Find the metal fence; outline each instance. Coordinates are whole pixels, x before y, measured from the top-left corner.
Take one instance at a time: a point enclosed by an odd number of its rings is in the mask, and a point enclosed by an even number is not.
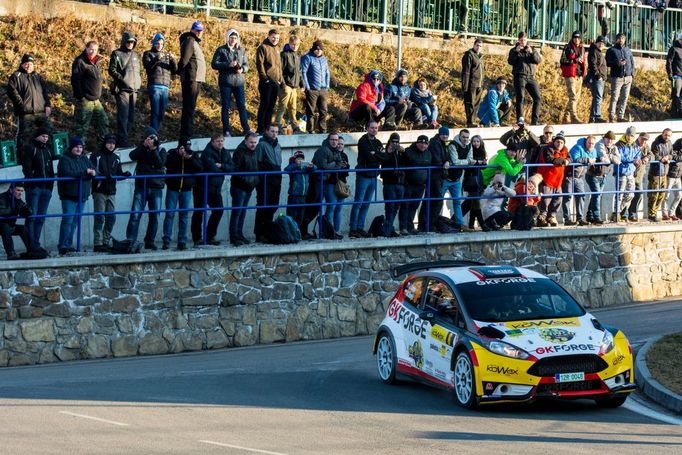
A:
[[[682,9],[665,7],[668,3],[677,4],[663,0],[612,2],[603,0],[210,0],[130,0],[154,10],[170,14],[190,12],[220,17],[240,14],[244,20],[247,14],[254,14],[256,22],[267,16],[273,20],[286,19],[292,24],[313,25],[351,29],[377,28],[384,32],[398,29],[398,18],[402,16],[402,29],[418,36],[428,32],[445,35],[486,36],[503,40],[515,40],[519,32],[526,31],[532,40],[545,44],[561,45],[569,41],[573,31],[577,31],[592,40],[600,34],[612,42],[619,31],[626,34],[628,46],[635,51],[653,55],[663,55],[672,44],[676,34],[682,30]]]

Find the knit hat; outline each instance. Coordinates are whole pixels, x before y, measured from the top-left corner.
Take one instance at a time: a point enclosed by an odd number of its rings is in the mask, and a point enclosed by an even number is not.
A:
[[[103,143],[106,144],[110,143],[117,144],[117,136],[114,134],[107,134],[104,138],[104,139]]]
[[[626,129],[626,135],[630,135],[635,136],[637,133],[636,128],[635,126],[631,126]]]
[[[33,138],[34,137],[38,137],[42,135],[49,135],[50,133],[50,131],[45,127],[39,127],[35,130]]]
[[[580,38],[581,36],[580,32],[578,31],[574,31],[572,35],[572,38]]]
[[[552,140],[554,141],[559,140],[563,141],[564,143],[566,142],[565,138],[564,133],[563,131],[559,131],[553,138]]]
[[[608,139],[615,140],[616,138],[616,136],[614,132],[613,131],[609,131],[605,134],[604,134],[603,138]]]
[[[145,128],[144,133],[144,137],[146,138],[150,136],[156,136],[158,135],[156,130],[153,127],[149,126]]]
[[[32,55],[28,54],[25,54],[22,56],[21,63],[22,64],[29,62],[33,62],[35,61]]]
[[[157,33],[153,36],[152,41],[152,45],[154,45],[154,46],[161,40],[163,40],[165,43],[165,38],[163,34],[161,33]]]
[[[425,135],[422,135],[418,136],[416,143],[428,144],[429,142],[429,140],[427,136]]]
[[[595,43],[601,43],[599,42],[603,43],[604,41],[604,37],[600,35],[599,37],[598,35],[595,41]]]
[[[389,142],[394,140],[400,142],[400,135],[396,132],[392,132],[389,138]]]
[[[507,84],[507,82],[506,78],[502,77],[498,77],[495,82],[495,84],[497,84],[502,83]]]
[[[295,159],[300,158],[305,159],[304,151],[298,150],[293,154],[293,158]]]
[[[442,135],[449,136],[450,132],[448,127],[444,126],[441,126],[438,130],[438,135]]]
[[[407,76],[408,74],[407,70],[406,70],[402,68],[400,69],[398,69],[396,73],[396,78],[398,78],[402,76]]]
[[[204,26],[203,26],[202,22],[197,20],[198,21],[193,22],[192,27],[191,25],[191,30],[202,31],[204,30]]]
[[[78,146],[83,146],[84,144],[81,138],[76,136],[70,138],[69,149],[70,150],[71,150]]]

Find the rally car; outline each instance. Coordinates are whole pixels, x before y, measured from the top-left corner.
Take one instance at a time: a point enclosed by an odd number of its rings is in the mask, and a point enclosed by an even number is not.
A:
[[[482,403],[523,402],[541,398],[590,398],[603,407],[619,407],[635,389],[632,349],[624,334],[615,328],[604,326],[559,285],[542,274],[527,269],[508,266],[488,266],[467,260],[409,264],[393,269],[394,277],[409,274],[389,303],[386,316],[378,329],[373,346],[380,380],[391,384],[400,376],[411,377],[452,391],[456,403],[465,408],[474,408]]]

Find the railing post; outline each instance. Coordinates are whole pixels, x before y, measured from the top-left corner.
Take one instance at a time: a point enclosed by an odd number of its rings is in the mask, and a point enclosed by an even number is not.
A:
[[[82,177],[79,177],[78,184],[78,194],[77,217],[77,245],[76,247],[77,251],[80,251],[81,241],[81,224],[82,202]]]
[[[381,0],[383,3],[383,13],[382,28],[382,32],[385,33],[387,32],[387,24],[388,10],[388,6],[389,0]]]
[[[206,15],[207,19],[210,18],[211,6],[211,0],[206,0]]]
[[[547,2],[542,1],[541,22],[541,44],[543,47],[546,43],[547,37]]]

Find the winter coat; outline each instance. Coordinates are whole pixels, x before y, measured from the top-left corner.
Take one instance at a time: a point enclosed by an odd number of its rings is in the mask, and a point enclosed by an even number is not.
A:
[[[678,178],[682,177],[682,138],[676,141],[673,145],[672,160],[669,165],[669,168],[667,178]]]
[[[50,102],[45,81],[37,72],[27,73],[21,66],[20,69],[11,75],[7,87],[7,93],[13,105],[13,111],[16,116],[44,113],[46,107],[50,107]]]
[[[402,156],[401,165],[403,167],[428,167],[432,165],[433,159],[430,148],[427,148],[424,152],[420,152],[414,143],[407,148]],[[413,169],[405,171],[405,183],[408,185],[425,185],[429,182],[428,173],[428,169]],[[433,180],[433,174],[431,178]]]
[[[206,63],[203,51],[200,45],[201,39],[191,32],[186,32],[180,35],[180,58],[177,71],[182,82],[206,82]]]
[[[383,100],[384,88],[383,84],[381,82],[376,88],[373,82],[373,75],[379,72],[371,71],[365,75],[365,81],[358,86],[355,92],[355,96],[351,104],[350,109],[351,112],[360,107],[366,104],[370,106],[371,109],[376,110],[377,108],[377,103]]]
[[[597,159],[597,151],[596,146],[592,151],[585,149],[586,138],[580,138],[575,145],[571,148],[569,153],[572,162],[582,164],[585,166],[576,165],[572,167],[572,174],[569,170],[566,177],[571,177],[576,179],[584,177],[587,173],[590,158],[591,159]]]
[[[541,56],[535,47],[532,52],[528,52],[526,49],[518,50],[515,45],[510,51],[508,57],[508,62],[512,67],[512,75],[532,79],[535,77],[537,65],[543,60]]]
[[[499,189],[490,184],[483,192],[483,196],[490,196],[490,198],[481,199],[480,202],[481,211],[484,221],[489,219],[489,218],[502,210],[502,206],[504,202],[504,198],[511,198],[516,196],[516,192],[510,188],[505,186]],[[496,196],[498,197],[491,197]]]
[[[309,185],[309,174],[313,172],[317,169],[316,166],[308,166],[308,163],[297,164],[291,157],[289,164],[283,169],[290,174],[289,177],[290,180],[289,184],[288,195],[293,196],[307,196]]]
[[[472,49],[470,49],[464,53],[461,61],[462,65],[462,71],[461,75],[462,89],[464,93],[477,88],[481,88],[485,78],[485,74],[483,60],[483,56],[481,53],[477,53]]]
[[[137,165],[135,171],[135,175],[159,175],[165,173],[165,169],[167,157],[167,153],[165,149],[161,147],[153,149],[148,149],[142,144],[129,153],[129,158],[133,161],[137,161]],[[164,177],[146,178],[146,188],[151,188],[162,189],[164,186]],[[135,189],[141,189],[145,187],[145,179],[139,178],[135,180]]]
[[[14,197],[13,190],[11,187],[0,195],[0,217],[22,217],[26,218],[32,215],[31,211],[24,200]],[[9,218],[7,219],[0,219],[0,223],[6,224],[12,227],[16,225],[17,218]]]
[[[666,70],[668,78],[672,79],[674,77],[682,77],[682,44],[680,44],[679,40],[675,40],[672,46],[668,51],[666,58]]]
[[[532,150],[540,144],[540,139],[529,129],[524,127],[523,129],[519,128],[515,130],[512,129],[503,134],[500,138],[500,142],[506,147],[510,145],[515,145],[517,153],[516,156],[517,160],[527,159],[531,156]]]
[[[487,186],[500,169],[504,175],[514,177],[523,169],[523,164],[514,159],[510,160],[506,153],[506,149],[503,149],[498,151],[496,155],[491,158],[488,162],[488,167],[482,169],[483,183]]]
[[[270,139],[266,136],[262,136],[260,139],[255,151],[258,163],[258,169],[262,171],[281,171],[282,167],[282,151],[277,139]]]
[[[410,100],[419,106],[426,104],[430,104],[434,103],[435,99],[433,94],[431,90],[427,88],[426,90],[420,90],[418,86],[418,82],[415,82],[412,88],[410,96]]]
[[[380,165],[380,161],[376,154],[383,152],[384,148],[380,140],[375,137],[371,138],[368,134],[364,134],[358,142],[358,155],[356,169],[379,169]],[[373,178],[377,177],[377,172],[368,171],[366,172],[357,172],[358,176]]]
[[[224,148],[217,150],[212,146],[211,142],[209,142],[202,153],[200,158],[202,169],[204,173],[210,173],[215,175],[208,176],[208,188],[209,192],[220,192],[225,179],[225,174],[234,171],[235,166],[228,150]],[[216,165],[220,163],[220,168]]]
[[[464,173],[464,169],[463,166],[468,166],[473,160],[473,153],[471,144],[464,146],[460,141],[457,135],[454,140],[447,146],[448,159],[450,166],[444,174],[444,178],[449,181],[460,181]]]
[[[508,208],[507,208],[510,213],[513,214],[517,211],[520,206],[536,206],[541,202],[541,198],[538,194],[537,196],[522,196],[514,197],[509,199]],[[514,185],[514,192],[518,195],[523,195],[527,194],[527,187],[526,183],[525,178],[521,177]]]
[[[592,80],[606,80],[608,76],[605,56],[601,49],[593,42],[590,46],[588,53],[588,78]]]
[[[389,153],[389,144],[384,150],[376,155],[381,164],[381,178],[384,185],[391,184],[403,185],[405,182],[405,171],[399,170],[402,156],[405,152],[404,149],[394,150]]]
[[[143,65],[147,74],[147,83],[148,87],[155,85],[170,87],[172,76],[178,71],[178,65],[176,60],[172,54],[163,50],[160,52],[153,48],[143,53]]]
[[[303,88],[301,73],[301,56],[288,45],[287,43],[280,54],[281,58],[283,79],[284,83],[289,87],[294,88]]]
[[[200,173],[203,169],[201,161],[198,153],[193,153],[189,159],[184,159],[178,152],[178,148],[173,148],[168,153],[166,163],[166,174],[185,174],[181,177],[168,177],[164,179],[167,187],[167,191],[172,191],[183,192],[190,191],[195,187],[196,179],[192,174]]]
[[[248,61],[245,49],[238,42],[232,49],[226,44],[217,48],[213,56],[211,64],[213,69],[219,71],[218,81],[220,87],[241,87],[245,85],[245,78],[244,73],[247,73],[249,69]],[[236,61],[238,66],[229,66]],[[242,73],[237,72],[241,67]]]
[[[536,172],[543,176],[543,184],[551,188],[560,188],[565,174],[566,165],[570,164],[571,161],[568,149],[564,146],[561,150],[556,150],[552,144],[544,147],[540,150],[539,159],[539,163],[544,164],[551,164],[554,166],[543,166],[538,168]]]
[[[624,135],[616,144],[617,153],[620,161],[614,169],[614,175],[627,176],[634,176],[635,170],[636,168],[635,161],[640,159],[641,154],[640,149],[635,142],[629,143],[626,140]]]
[[[90,157],[91,167],[96,170],[98,177],[104,177],[104,179],[97,179],[93,182],[92,193],[99,193],[107,195],[116,195],[117,180],[112,177],[129,176],[130,172],[124,172],[122,168],[120,156],[112,151],[107,150],[103,147],[98,153],[93,153]]]
[[[338,150],[332,150],[330,147],[327,139],[325,139],[315,153],[313,157],[312,162],[319,170],[336,170],[346,168],[342,165],[343,159]],[[337,179],[338,173],[325,173],[323,180],[327,183],[336,183]]]
[[[667,176],[669,169],[669,163],[660,163],[661,159],[667,158],[668,159],[672,159],[673,149],[672,141],[663,139],[662,135],[658,135],[652,144],[651,149],[654,157],[652,161],[660,161],[657,163],[651,163],[649,167],[649,171],[648,175],[651,177],[662,176]]]
[[[330,72],[327,58],[323,55],[319,57],[315,56],[311,51],[301,58],[301,72],[304,90],[316,90],[329,89],[330,85]]]
[[[585,50],[582,44],[576,47],[571,40],[564,48],[560,60],[562,77],[567,78],[583,77],[586,73],[587,63],[585,56]],[[582,63],[577,60],[582,58]]]
[[[620,78],[634,75],[635,65],[633,56],[631,50],[626,46],[621,47],[621,46],[617,44],[606,51],[606,61],[607,65],[610,69],[610,76],[613,77]],[[619,63],[621,59],[625,59],[625,65],[621,66]]]
[[[499,124],[499,120],[498,107],[501,105],[512,101],[506,89],[502,93],[498,92],[496,86],[491,86],[479,107],[477,114],[482,124],[486,126]]]
[[[260,176],[257,174],[241,175],[238,173],[251,172],[255,172],[259,171],[256,152],[248,149],[243,140],[238,146],[232,157],[236,174],[232,175],[231,180],[231,186],[240,190],[250,192],[260,183]]]
[[[121,44],[120,48],[112,52],[110,59],[108,71],[117,89],[124,92],[137,92],[140,88],[142,83],[141,76],[141,66],[139,54],[135,50],[130,50],[125,46],[129,39],[135,37],[129,32],[124,32],[122,36]]]
[[[58,177],[65,177],[80,178],[80,180],[59,180],[57,184],[58,188],[58,193],[61,200],[66,200],[79,201],[83,202],[87,200],[91,192],[91,187],[92,177],[87,173],[88,169],[92,169],[92,163],[83,153],[79,156],[74,154],[70,151],[66,151],[60,158],[58,164]],[[80,188],[80,196],[79,193],[79,186]]]
[[[449,155],[447,149],[448,143],[441,141],[439,135],[435,134],[429,141],[428,150],[431,155],[431,166],[435,167],[431,171],[431,179],[434,183],[442,178],[444,164],[448,159]]]
[[[84,50],[74,61],[72,65],[71,82],[74,98],[80,100],[84,98],[91,101],[99,100],[102,94],[102,87],[101,56],[97,55],[94,62],[90,61]]]
[[[32,179],[47,178],[55,178],[53,163],[57,158],[53,153],[49,142],[44,144],[38,140],[34,139],[31,143],[26,145],[22,154],[22,168],[25,181],[25,189],[28,190],[32,188],[42,188],[52,190],[54,185],[54,181],[32,182]]]
[[[402,84],[397,78],[392,81],[392,83],[384,88],[384,98],[386,102],[386,105],[393,106],[400,104],[401,98],[405,98],[409,102],[411,92],[411,88],[408,83]]]
[[[638,146],[640,149],[640,164],[636,167],[634,175],[636,181],[641,182],[648,168],[648,165],[650,161],[655,159],[649,143],[642,146]]]
[[[281,84],[283,80],[281,58],[278,47],[274,45],[266,38],[258,47],[256,51],[256,64],[259,80],[262,82],[272,82],[279,85]]]
[[[617,149],[613,144],[607,148],[602,138],[595,146],[595,149],[597,153],[597,162],[589,167],[586,173],[593,176],[604,176],[608,174],[612,163],[616,164],[620,163]]]

